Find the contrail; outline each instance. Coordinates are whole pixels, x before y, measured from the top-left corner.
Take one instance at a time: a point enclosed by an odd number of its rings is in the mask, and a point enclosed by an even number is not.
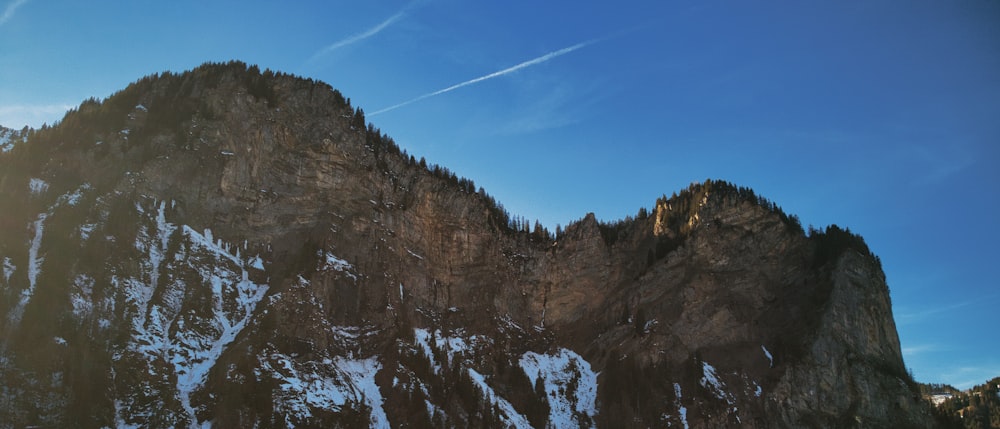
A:
[[[387,19],[375,26],[363,32],[353,35],[329,45],[315,53],[309,60],[311,62],[326,54],[338,49],[358,42],[373,36],[377,34],[397,21],[405,15],[407,8],[404,9],[391,16]]]
[[[368,116],[372,116],[387,112],[428,98],[442,94],[470,85],[518,71],[518,70],[545,62],[562,55],[564,55],[592,44],[597,40],[586,41],[566,48],[560,49],[502,70],[463,82],[450,86],[446,88],[422,95],[412,99],[368,114]]]
[[[8,20],[12,18],[16,10],[21,6],[25,4],[29,0],[15,0],[9,3],[0,16],[0,26],[4,25]]]

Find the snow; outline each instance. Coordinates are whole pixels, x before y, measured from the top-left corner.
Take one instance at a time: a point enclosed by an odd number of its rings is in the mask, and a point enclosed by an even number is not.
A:
[[[371,411],[369,426],[373,428],[390,428],[383,406],[383,399],[378,386],[375,382],[375,375],[382,368],[376,356],[365,359],[351,359],[340,357],[325,360],[322,364],[311,361],[297,364],[288,356],[276,353],[270,356],[270,362],[265,362],[264,366],[279,382],[280,393],[276,396],[276,411],[281,411],[298,421],[306,421],[312,417],[312,409],[317,409],[337,411],[350,403],[364,403],[370,407]],[[276,369],[272,362],[278,365]]]
[[[681,386],[677,383],[674,383],[675,398],[675,405],[677,406],[680,419],[685,429],[689,429],[689,425],[687,419],[687,409],[682,404],[681,398],[682,398]]]
[[[0,128],[0,153],[4,153],[10,151],[13,147],[12,139],[16,132],[13,130],[11,130]]]
[[[48,190],[49,184],[41,179],[35,178],[31,178],[29,182],[29,189],[31,193],[36,195],[43,193]]]
[[[96,224],[92,223],[87,224],[83,224],[79,227],[80,237],[82,241],[88,240],[91,234],[96,227]]]
[[[91,189],[90,184],[85,184],[76,190],[70,193],[65,194],[61,196],[57,199],[57,204],[66,204],[70,206],[76,206],[79,202],[82,197],[84,191]]]
[[[261,259],[259,255],[252,258],[248,261],[248,265],[252,268],[263,271],[265,269],[262,258]]]
[[[264,368],[272,372],[279,380],[281,392],[276,396],[276,411],[281,410],[298,420],[305,420],[313,416],[309,408],[314,408],[337,411],[349,401],[347,397],[350,393],[341,389],[342,385],[336,379],[320,375],[313,371],[299,372],[287,356],[275,354],[271,357],[280,365],[278,369],[273,368],[269,363],[264,363]]]
[[[596,403],[597,395],[597,374],[593,372],[589,363],[573,351],[566,349],[560,349],[556,354],[541,354],[530,352],[523,354],[519,363],[533,386],[541,376],[550,407],[549,424],[555,427],[593,427],[593,418],[597,413]],[[575,386],[575,390],[571,390]]]
[[[152,268],[150,272],[151,280],[151,287],[155,290],[157,286],[160,267],[165,255],[167,249],[170,236],[177,228],[172,224],[165,221],[165,202],[161,202],[157,210],[155,238],[158,242],[152,243],[160,246],[151,246],[148,251]]]
[[[420,347],[423,351],[435,373],[440,373],[441,367],[436,361],[430,345],[431,335],[428,330],[420,328],[414,328],[414,336],[415,344]]]
[[[217,256],[228,260],[240,266],[244,265],[245,262],[229,251],[230,246],[224,244],[220,238],[217,242],[213,238],[211,229],[205,229],[203,233],[199,233],[189,226],[183,225],[183,232],[189,237],[193,244]]]
[[[404,248],[410,255],[418,259],[423,260],[424,258],[424,257],[418,254],[407,248]]]
[[[84,274],[80,274],[73,280],[73,288],[70,297],[74,315],[81,318],[92,313],[93,309],[92,294],[95,283],[94,279],[89,276]]]
[[[734,403],[734,399],[732,395],[725,390],[725,384],[719,379],[715,368],[707,362],[703,361],[702,363],[703,369],[703,376],[700,381],[700,384],[712,393],[716,397],[721,400],[725,400],[728,404],[733,405]]]
[[[221,307],[221,294],[215,292],[222,286],[217,282],[213,282],[213,294],[214,320],[222,327],[222,334],[213,341],[209,338],[208,347],[200,350],[190,350],[190,343],[175,344],[173,348],[175,371],[177,375],[177,388],[183,405],[193,418],[194,412],[190,405],[190,395],[196,388],[200,387],[209,371],[225,349],[245,327],[252,314],[252,310],[263,297],[267,290],[267,286],[248,284],[244,281],[240,286],[248,286],[256,289],[254,296],[248,296],[244,293],[240,293],[238,301],[244,307],[245,313],[243,318],[234,323],[227,318]],[[184,359],[189,353],[193,353],[198,359]],[[198,341],[194,345],[203,345],[204,341]],[[240,292],[250,292],[245,289]]]
[[[342,272],[353,280],[357,280],[357,275],[351,272],[354,268],[350,263],[330,253],[326,253],[323,261],[318,269],[326,271],[331,270]]]
[[[12,260],[8,257],[4,257],[3,262],[3,275],[6,283],[9,283],[9,279],[16,270],[16,266],[14,265]]]
[[[338,337],[349,339],[357,339],[359,336],[360,327],[352,326],[333,326],[332,329],[333,333]]]
[[[523,415],[519,414],[509,402],[498,395],[488,384],[484,376],[471,368],[467,370],[471,379],[482,392],[484,397],[490,404],[498,407],[501,413],[500,418],[504,420],[505,424],[516,429],[530,429],[531,427],[528,421]]]
[[[203,384],[208,373],[225,350],[248,324],[257,306],[268,290],[267,286],[250,281],[246,270],[247,262],[232,254],[222,241],[215,242],[209,229],[203,235],[186,225],[178,227],[166,221],[166,202],[153,203],[157,210],[148,212],[137,204],[136,210],[152,222],[137,235],[135,247],[149,256],[139,263],[144,273],[138,278],[112,276],[111,282],[114,289],[126,291],[127,313],[132,319],[132,339],[130,347],[145,356],[150,361],[149,370],[155,372],[164,371],[157,361],[166,360],[170,365],[164,378],[175,380],[178,400],[193,422],[198,422],[190,397]],[[161,265],[167,261],[167,248],[170,237],[179,227],[190,242],[189,252],[181,251],[174,255],[173,263],[181,264],[184,270],[192,270],[200,279],[190,283],[174,280],[160,285],[159,273]],[[191,311],[180,314],[187,289],[202,285],[207,287],[211,304],[208,314],[201,315]],[[74,311],[83,310],[84,293],[80,293],[79,299],[74,299]],[[155,290],[160,290],[159,300],[151,302]],[[78,279],[77,283],[86,284],[86,279]]]
[[[443,415],[444,411],[439,407],[429,401],[429,400],[425,399],[425,403],[427,410],[428,414],[432,419],[435,414],[435,412],[440,414]]]
[[[383,407],[383,400],[378,386],[375,382],[375,375],[382,368],[376,357],[363,360],[351,360],[338,357],[335,362],[337,367],[348,376],[371,410],[370,423],[370,428],[390,428],[389,423]]]
[[[29,283],[28,288],[22,290],[20,299],[13,309],[9,312],[9,318],[13,324],[19,323],[25,307],[32,297],[34,293],[38,278],[44,258],[39,256],[40,246],[42,240],[44,229],[44,222],[47,217],[47,213],[41,213],[33,224],[34,228],[34,235],[29,249],[28,272]]]
[[[770,367],[773,368],[774,366],[773,356],[772,355],[764,345],[761,345],[761,348],[764,354],[768,360],[769,362]]]
[[[120,429],[141,429],[143,426],[140,424],[133,424],[127,423],[123,417],[123,407],[121,401],[117,400],[114,402],[115,412],[115,428]]]
[[[467,339],[461,337],[461,331],[457,332],[457,336],[444,336],[440,330],[436,330],[432,333],[426,329],[418,328],[414,328],[414,334],[415,344],[420,347],[428,358],[431,365],[435,373],[440,373],[441,369],[441,363],[436,362],[431,346],[431,341],[434,340],[434,345],[437,349],[445,352],[447,361],[443,364],[451,365],[456,355],[464,355],[473,348],[472,347],[489,340],[481,336],[475,335]]]
[[[943,393],[931,395],[931,402],[936,406],[940,405],[948,399],[950,399],[953,395],[949,393]],[[998,392],[998,396],[1000,396],[1000,392]]]

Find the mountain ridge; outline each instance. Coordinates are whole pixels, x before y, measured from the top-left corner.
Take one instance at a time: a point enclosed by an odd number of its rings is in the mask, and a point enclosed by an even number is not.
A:
[[[2,419],[17,424],[53,424],[185,426],[401,426],[403,421],[432,426],[613,426],[624,420],[651,425],[783,427],[868,425],[926,427],[930,419],[903,365],[881,264],[861,238],[835,226],[806,233],[796,219],[748,189],[709,179],[618,222],[600,222],[591,214],[553,234],[512,215],[473,182],[404,153],[331,86],[234,62],[145,77],[105,100],[88,99],[56,125],[31,132],[0,155],[0,191],[6,198],[0,256],[5,260],[3,376],[11,387],[3,400],[17,405]]]

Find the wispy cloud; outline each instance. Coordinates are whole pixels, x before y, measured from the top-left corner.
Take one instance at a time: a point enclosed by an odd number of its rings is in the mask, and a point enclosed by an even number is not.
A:
[[[964,390],[984,383],[994,377],[1000,374],[1000,366],[995,362],[990,362],[985,365],[979,366],[965,366],[954,368],[950,371],[946,372],[941,375],[946,382],[959,389]]]
[[[593,40],[576,44],[565,48],[550,52],[546,54],[502,70],[472,79],[432,92],[424,94],[415,98],[369,113],[369,117],[393,110],[439,95],[467,86],[512,73],[528,67],[546,62],[555,58],[572,52],[597,42]]]
[[[895,317],[898,324],[904,325],[921,322],[929,318],[937,318],[942,317],[942,313],[950,313],[967,306],[979,303],[979,301],[965,301],[917,311],[902,311]]]
[[[922,344],[908,347],[904,347],[900,350],[904,358],[908,358],[929,352],[935,352],[944,350],[940,346],[933,344]]]
[[[17,9],[21,6],[28,2],[28,0],[14,0],[8,4],[0,17],[0,26],[6,24],[14,15]]]
[[[917,171],[921,172],[916,174],[914,184],[920,186],[939,184],[952,178],[974,164],[976,160],[975,156],[962,148],[961,144],[946,144],[937,149],[926,146],[913,146],[909,149],[913,153],[913,157],[919,161],[922,168]]]
[[[51,124],[61,119],[67,111],[76,106],[68,104],[52,104],[50,105],[0,105],[0,125],[16,129],[21,128],[26,125],[35,128],[40,127],[43,123],[47,123]]]
[[[398,21],[403,18],[410,6],[406,7],[375,26],[368,29],[360,33],[355,34],[340,40],[329,45],[316,52],[309,60],[311,62],[336,50],[359,42],[375,35],[379,33]]]

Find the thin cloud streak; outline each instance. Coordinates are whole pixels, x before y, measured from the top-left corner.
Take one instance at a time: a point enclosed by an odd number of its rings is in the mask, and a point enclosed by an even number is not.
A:
[[[0,105],[0,125],[15,129],[19,129],[24,126],[28,126],[34,128],[38,128],[44,123],[52,124],[60,120],[65,114],[69,110],[76,106],[68,104],[53,104],[49,105]]]
[[[907,358],[910,357],[928,352],[934,352],[941,351],[942,348],[935,344],[924,344],[908,347],[903,347],[901,350],[902,355]]]
[[[913,323],[921,322],[928,318],[937,317],[942,313],[948,313],[976,303],[978,301],[966,301],[936,308],[913,312],[902,312],[895,317],[898,325],[907,325]]]
[[[365,31],[348,37],[325,47],[314,54],[309,61],[311,62],[327,54],[343,47],[351,45],[373,36],[377,34],[401,19],[405,14],[407,9],[405,8],[392,16],[375,26]]]
[[[28,2],[28,0],[14,0],[13,2],[9,3],[0,16],[0,26],[6,24],[14,15],[17,9]]]
[[[590,45],[597,42],[593,40],[576,44],[569,47],[554,51],[536,58],[526,61],[505,69],[466,81],[450,86],[446,88],[422,95],[409,100],[368,114],[368,116],[373,116],[403,107],[431,97],[439,95],[467,86],[491,79],[509,74],[528,67],[542,63]]]

